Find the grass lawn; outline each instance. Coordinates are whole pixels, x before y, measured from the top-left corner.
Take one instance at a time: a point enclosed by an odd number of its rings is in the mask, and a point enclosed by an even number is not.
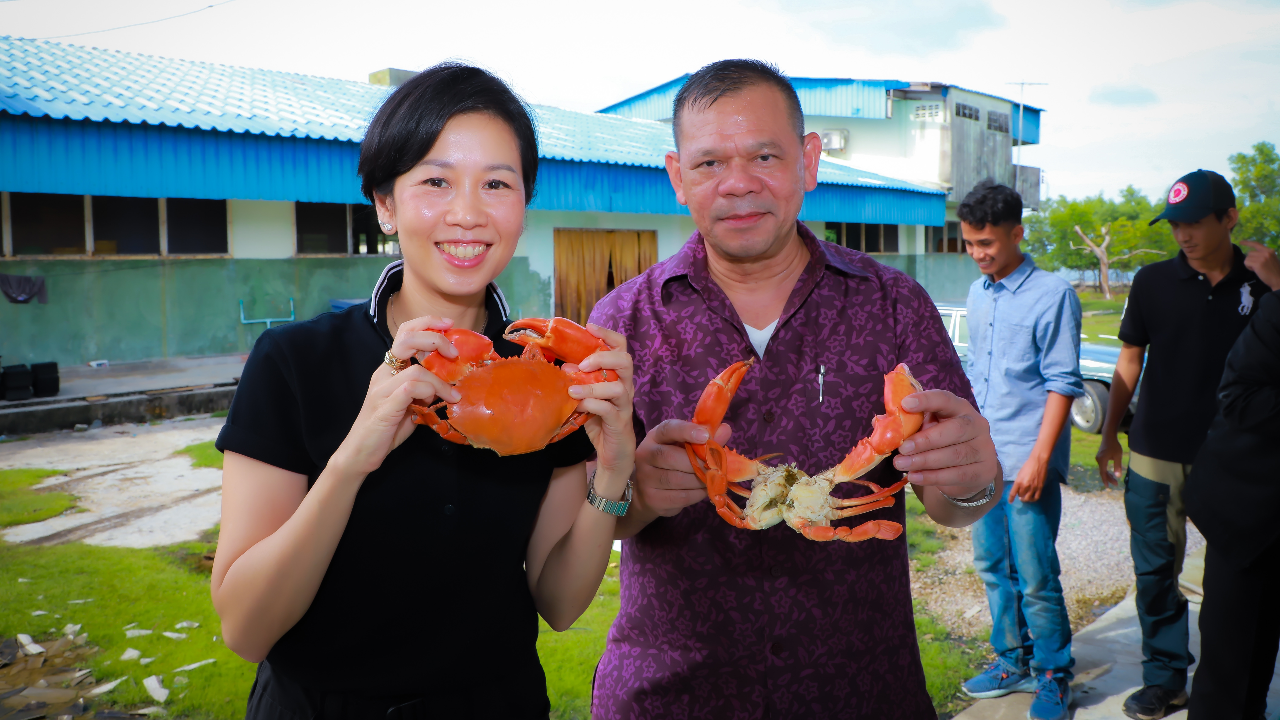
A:
[[[197,542],[145,550],[96,547],[78,543],[49,547],[26,547],[0,543],[0,637],[28,633],[39,641],[55,639],[66,624],[81,624],[91,643],[102,649],[87,660],[100,682],[128,678],[96,704],[132,709],[155,704],[141,685],[145,677],[157,674],[172,692],[165,706],[172,717],[241,719],[256,667],[234,655],[220,640],[220,625],[208,596],[208,562],[201,559],[216,549],[217,528]],[[570,630],[558,634],[542,623],[537,647],[546,673],[553,719],[589,719],[591,683],[609,628],[619,611],[618,555],[615,551],[595,601]],[[915,620],[929,692],[937,709],[944,714],[959,709],[954,697],[980,657],[975,642],[949,636],[946,630],[917,606]],[[28,491],[28,486],[58,471],[14,470],[0,472],[0,514],[30,495],[45,503],[40,511],[19,516],[18,522],[32,522],[73,507],[74,497]],[[925,509],[911,493],[907,493],[907,533],[912,561],[923,568],[944,545],[928,521],[919,519]],[[207,442],[182,448],[196,467],[221,467],[222,456]],[[127,648],[139,649],[142,658],[155,658],[149,665],[119,659]],[[212,658],[216,663],[175,674],[177,667]],[[141,637],[126,638],[126,626],[154,631]],[[173,626],[182,621],[199,622],[198,628],[177,629]],[[160,634],[165,631],[185,633],[186,639],[174,640]],[[175,685],[175,675],[188,679]]]
[[[61,470],[25,468],[21,469],[0,470],[0,527],[37,522],[61,514],[74,506],[75,498],[69,494],[56,492],[38,493],[29,488],[48,477],[63,474]]]
[[[1082,341],[1098,344],[1120,347],[1121,343],[1117,337],[1123,309],[1127,294],[1113,293],[1113,300],[1107,300],[1099,293],[1091,291],[1078,291],[1083,312],[1100,312],[1111,311],[1106,314],[1102,314],[1084,317],[1082,321],[1081,334],[1088,336]]]

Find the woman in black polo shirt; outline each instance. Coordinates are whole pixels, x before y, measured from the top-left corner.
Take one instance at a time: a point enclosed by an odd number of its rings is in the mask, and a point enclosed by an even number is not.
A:
[[[364,194],[375,203],[384,232],[398,234],[404,259],[386,268],[368,303],[264,332],[254,347],[217,446],[225,456],[221,536],[211,588],[228,647],[260,666],[248,707],[248,718],[548,717],[549,703],[536,649],[538,613],[556,630],[564,630],[586,610],[604,574],[616,520],[597,506],[625,513],[622,501],[632,469],[635,442],[631,421],[631,364],[622,336],[595,329],[612,350],[598,352],[582,363],[582,370],[615,369],[621,380],[571,389],[591,418],[584,429],[537,452],[507,457],[445,440],[428,428],[416,429],[405,409],[412,400],[457,400],[457,391],[408,359],[434,351],[453,358],[457,352],[441,332],[453,326],[485,333],[502,356],[518,355],[522,348],[501,338],[508,321],[506,304],[494,281],[515,251],[537,175],[537,143],[527,109],[501,81],[479,69],[449,63],[429,69],[395,90],[374,118],[363,141],[359,166]],[[590,492],[584,464],[594,448],[598,464]]]

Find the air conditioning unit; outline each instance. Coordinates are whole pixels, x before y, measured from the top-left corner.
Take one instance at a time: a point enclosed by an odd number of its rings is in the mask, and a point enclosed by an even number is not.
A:
[[[843,129],[835,130],[823,130],[819,133],[822,144],[822,150],[827,152],[836,151],[843,151],[846,147],[848,139],[848,131]]]

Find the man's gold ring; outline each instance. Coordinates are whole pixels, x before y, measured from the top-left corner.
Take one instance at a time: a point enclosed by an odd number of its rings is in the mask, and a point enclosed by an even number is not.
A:
[[[398,359],[389,349],[384,356],[384,363],[391,368],[391,374],[394,375],[403,370],[410,365],[410,362]]]

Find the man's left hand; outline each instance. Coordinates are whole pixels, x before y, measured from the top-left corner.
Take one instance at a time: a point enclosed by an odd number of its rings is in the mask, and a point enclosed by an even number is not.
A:
[[[1249,251],[1244,260],[1244,265],[1272,290],[1280,290],[1280,262],[1275,251],[1258,242],[1249,240],[1243,240],[1239,243],[1248,247]]]
[[[1047,477],[1048,463],[1032,458],[1026,461],[1020,469],[1008,495],[1008,501],[1012,502],[1016,496],[1024,502],[1035,502],[1039,500]]]
[[[894,460],[894,467],[907,473],[907,478],[913,485],[933,486],[952,498],[966,498],[977,494],[1000,477],[1001,471],[988,422],[965,400],[948,391],[929,390],[908,396],[901,401],[904,410],[925,414],[925,422],[920,430],[902,443]]]

